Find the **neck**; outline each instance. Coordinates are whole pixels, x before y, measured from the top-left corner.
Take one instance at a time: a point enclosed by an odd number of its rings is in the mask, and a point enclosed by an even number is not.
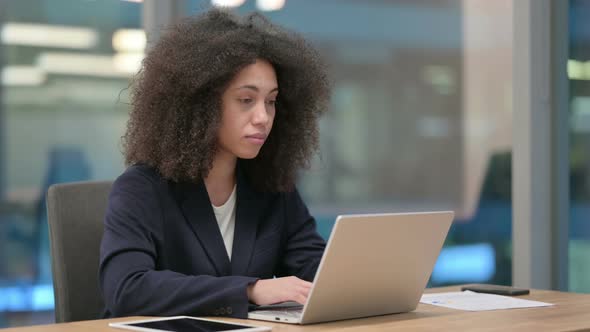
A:
[[[216,206],[220,206],[224,204],[231,194],[235,185],[236,179],[235,175],[236,171],[237,158],[231,154],[223,151],[219,151],[214,158],[212,167],[204,181],[211,203]]]

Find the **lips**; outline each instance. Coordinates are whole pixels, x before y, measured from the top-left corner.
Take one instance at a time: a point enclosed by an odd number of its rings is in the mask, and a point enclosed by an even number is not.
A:
[[[245,138],[251,143],[257,145],[263,145],[267,137],[267,135],[262,133],[256,133],[258,134],[247,135]]]
[[[267,135],[262,133],[258,133],[258,134],[249,135],[245,136],[248,138],[252,138],[265,140],[267,136]]]

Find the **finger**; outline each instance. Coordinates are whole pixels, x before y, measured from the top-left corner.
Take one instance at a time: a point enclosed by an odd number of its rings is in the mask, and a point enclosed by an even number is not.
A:
[[[302,287],[300,289],[299,287],[299,292],[307,298],[311,289],[312,288]]]
[[[297,293],[293,300],[303,305],[305,305],[307,298],[307,297],[299,293],[298,295]]]
[[[298,279],[298,285],[305,287],[306,287],[310,288],[312,285],[312,283],[301,279]]]

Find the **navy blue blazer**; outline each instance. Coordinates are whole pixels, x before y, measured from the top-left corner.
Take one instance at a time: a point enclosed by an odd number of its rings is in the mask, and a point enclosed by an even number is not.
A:
[[[136,165],[128,168],[113,184],[104,223],[104,233],[100,250],[99,278],[105,304],[105,317],[137,315],[222,315],[245,318],[248,310],[247,286],[260,279],[293,275],[312,282],[326,244],[317,232],[315,222],[296,190],[285,193],[261,193],[252,189],[238,171],[235,230],[231,262],[228,256],[204,183],[183,183],[165,180],[152,168],[145,165]]]

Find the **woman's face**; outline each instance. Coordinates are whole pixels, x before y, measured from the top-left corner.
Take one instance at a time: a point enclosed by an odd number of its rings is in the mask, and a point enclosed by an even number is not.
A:
[[[220,152],[229,153],[239,158],[246,159],[251,159],[256,157],[271,131],[275,114],[275,103],[278,92],[278,85],[274,69],[270,63],[259,58],[255,63],[247,66],[238,72],[222,95],[222,115],[219,133],[219,144]]]

